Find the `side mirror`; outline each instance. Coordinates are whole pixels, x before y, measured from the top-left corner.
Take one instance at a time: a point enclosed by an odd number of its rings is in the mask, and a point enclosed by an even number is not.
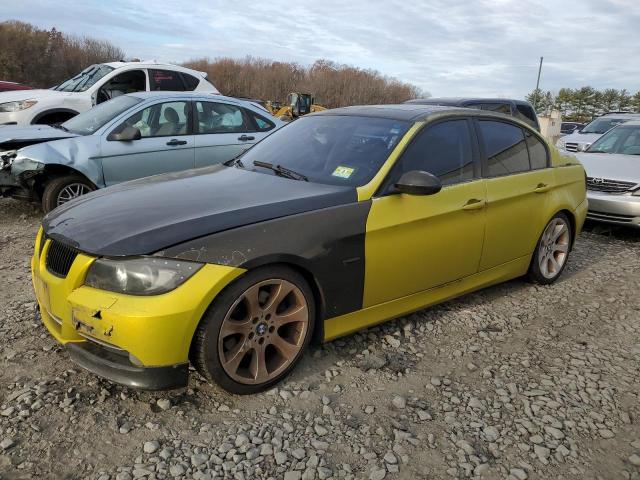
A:
[[[111,133],[107,138],[108,141],[131,141],[138,140],[142,138],[140,130],[138,128],[131,126],[127,126],[121,131],[117,133]]]
[[[395,188],[397,192],[413,195],[432,195],[438,193],[442,188],[442,184],[439,178],[428,172],[415,170],[404,173],[395,185]]]

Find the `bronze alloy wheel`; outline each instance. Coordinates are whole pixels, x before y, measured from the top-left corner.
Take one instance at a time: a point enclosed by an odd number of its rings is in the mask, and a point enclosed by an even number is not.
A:
[[[571,239],[570,228],[565,218],[561,217],[556,217],[551,220],[543,232],[540,242],[540,246],[538,250],[538,258],[540,271],[545,278],[550,279],[555,278],[561,271],[566,261],[568,255]]]
[[[246,289],[228,310],[223,320],[218,337],[218,352],[220,362],[226,374],[237,383],[252,385],[268,383],[284,372],[298,357],[301,350],[304,346],[309,326],[309,310],[305,296],[299,287],[286,280],[274,278],[260,281]]]

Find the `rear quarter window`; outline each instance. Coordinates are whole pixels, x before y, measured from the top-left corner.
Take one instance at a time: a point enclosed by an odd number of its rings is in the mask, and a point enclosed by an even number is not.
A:
[[[185,73],[181,73],[181,75],[185,85],[185,89],[188,91],[192,91],[196,89],[200,82],[200,80],[193,76]]]

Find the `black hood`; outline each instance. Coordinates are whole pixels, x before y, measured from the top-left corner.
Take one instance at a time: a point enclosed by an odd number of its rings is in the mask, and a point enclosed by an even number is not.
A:
[[[88,254],[103,256],[123,256],[149,254],[192,239],[241,226],[294,214],[350,203],[357,201],[357,193],[354,187],[344,187],[292,180],[268,174],[218,165],[213,167],[151,177],[121,184],[88,194],[56,209],[44,218],[43,227],[47,236],[64,242]]]

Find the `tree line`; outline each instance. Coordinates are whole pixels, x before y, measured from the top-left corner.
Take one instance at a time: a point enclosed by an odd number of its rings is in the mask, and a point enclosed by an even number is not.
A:
[[[588,86],[574,89],[568,88],[562,88],[556,93],[549,91],[535,90],[525,97],[535,107],[538,114],[548,114],[553,110],[560,110],[563,120],[587,122],[596,117],[608,112],[640,112],[640,90],[633,95],[625,89],[610,89],[598,90]]]
[[[51,30],[41,29],[27,23],[16,21],[0,22],[0,80],[20,82],[38,88],[49,88],[75,75],[91,64],[124,59],[125,53],[110,42],[86,37],[78,37],[62,33],[53,27]]]
[[[313,93],[318,103],[330,107],[358,104],[397,103],[424,95],[417,87],[383,75],[376,71],[362,69],[325,60],[318,60],[309,67],[290,62],[280,62],[259,58],[247,57],[243,59],[223,58],[212,59],[204,58],[188,61],[184,65],[206,73],[219,90],[226,95],[256,98],[267,100],[285,101],[287,93],[298,91]],[[66,34],[54,28],[47,30],[19,21],[0,21],[0,80],[14,81],[38,88],[49,88],[75,75],[85,68],[93,64],[120,60],[125,58],[125,52],[110,42],[87,37],[78,37]]]
[[[247,57],[243,59],[224,58],[210,59],[205,58],[188,61],[183,66],[206,72],[220,91],[226,95],[271,100],[283,101],[290,92],[313,93],[316,103],[331,108],[349,105],[401,103],[407,100],[427,95],[415,86],[383,75],[376,71],[362,69],[325,60],[318,60],[308,67],[292,62],[279,62],[261,58]]]

